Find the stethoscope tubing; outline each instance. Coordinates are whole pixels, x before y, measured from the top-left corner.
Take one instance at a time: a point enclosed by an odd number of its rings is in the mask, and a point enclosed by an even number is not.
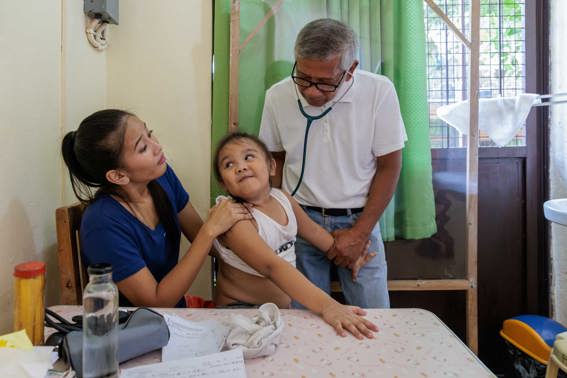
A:
[[[294,190],[292,191],[291,196],[293,197],[299,188],[302,182],[305,169],[305,165],[306,157],[308,136],[311,125],[313,121],[323,118],[326,115],[332,110],[332,106],[327,109],[317,116],[312,116],[306,113],[302,106],[299,97],[297,100],[300,111],[307,121],[305,132],[303,149],[301,170],[299,179],[297,184]]]
[[[334,105],[338,102],[349,92],[352,87],[354,83],[354,76],[351,75],[352,79],[352,82],[348,88],[338,99],[334,101],[330,107],[326,109],[320,114],[316,116],[309,115],[304,109],[301,103],[301,101],[297,92],[297,87],[295,87],[297,98],[298,107],[301,113],[307,120],[305,133],[303,147],[302,162],[300,174],[298,181],[295,188],[291,193],[292,198],[295,195],[300,186],[302,182],[305,170],[306,157],[308,137],[311,125],[313,121],[321,119],[325,116],[333,109]]]

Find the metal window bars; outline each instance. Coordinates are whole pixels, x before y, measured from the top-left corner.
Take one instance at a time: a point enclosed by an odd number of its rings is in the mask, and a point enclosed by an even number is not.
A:
[[[500,96],[513,96],[525,92],[525,0],[482,0],[480,21],[479,96],[485,98]],[[457,148],[466,146],[466,137],[450,127],[436,116],[436,111],[439,106],[468,99],[469,84],[468,72],[470,63],[470,56],[467,46],[454,32],[431,8],[426,6],[425,11],[428,97],[430,110],[430,138],[432,148]],[[470,0],[437,0],[437,5],[457,27],[463,30],[470,30]],[[526,144],[525,135],[525,128],[521,128],[509,146],[522,146]],[[491,147],[496,145],[482,132],[480,138],[480,147]]]

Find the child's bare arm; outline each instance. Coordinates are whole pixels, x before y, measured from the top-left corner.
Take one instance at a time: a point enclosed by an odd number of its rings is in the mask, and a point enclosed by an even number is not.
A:
[[[310,218],[293,197],[286,194],[292,206],[292,208],[296,217],[298,226],[298,234],[303,238],[322,251],[326,253],[334,246],[334,237]],[[351,266],[352,272],[352,278],[355,282],[359,271],[362,267],[377,254],[374,252],[367,252],[357,259],[355,263]],[[367,250],[371,242],[368,242],[366,248]]]
[[[288,197],[297,220],[298,234],[303,238],[323,252],[329,251],[333,245],[334,241],[333,236],[309,217],[293,197],[289,196],[288,193],[284,194]]]
[[[335,328],[338,334],[345,336],[345,330],[351,333],[358,338],[373,337],[373,331],[377,331],[377,327],[371,322],[361,317],[363,311],[358,308],[349,308],[340,304],[315,286],[294,267],[276,255],[258,234],[251,221],[241,221],[233,226],[225,235],[226,245],[244,261],[261,274],[272,281],[289,296],[302,304],[315,313],[321,315],[325,321]]]

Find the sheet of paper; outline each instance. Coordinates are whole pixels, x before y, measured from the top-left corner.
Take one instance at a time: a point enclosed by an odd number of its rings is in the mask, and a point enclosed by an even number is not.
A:
[[[53,347],[34,347],[30,350],[23,350],[12,348],[0,348],[0,377],[11,377],[34,378],[44,378],[48,369],[50,369],[52,365],[52,353]]]
[[[162,362],[170,361],[183,358],[203,356],[209,354],[218,352],[223,348],[229,329],[219,322],[214,320],[202,321],[198,322],[189,320],[173,315],[163,314],[170,331],[170,339],[167,345],[162,350]]]
[[[203,378],[246,378],[243,354],[240,349],[235,349],[229,351],[211,354],[204,356],[184,359],[147,365],[124,370],[121,373],[120,378],[179,378],[177,377],[192,378],[196,377]]]
[[[33,350],[33,345],[30,340],[25,330],[21,330],[16,332],[11,333],[0,336],[0,348],[13,348],[25,350]]]

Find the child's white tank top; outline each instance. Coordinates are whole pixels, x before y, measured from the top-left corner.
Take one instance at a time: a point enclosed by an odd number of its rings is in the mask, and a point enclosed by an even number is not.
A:
[[[272,187],[270,195],[278,201],[285,211],[288,221],[286,226],[280,224],[256,208],[251,208],[251,213],[257,224],[259,235],[274,252],[280,257],[294,266],[296,265],[295,243],[297,232],[297,223],[296,218],[289,200],[281,190]],[[222,260],[233,267],[246,273],[261,277],[264,277],[242,260],[233,252],[229,249],[223,246],[219,241],[214,239],[214,247],[219,253]],[[216,200],[217,204],[222,199],[229,198],[225,196],[218,196]]]

